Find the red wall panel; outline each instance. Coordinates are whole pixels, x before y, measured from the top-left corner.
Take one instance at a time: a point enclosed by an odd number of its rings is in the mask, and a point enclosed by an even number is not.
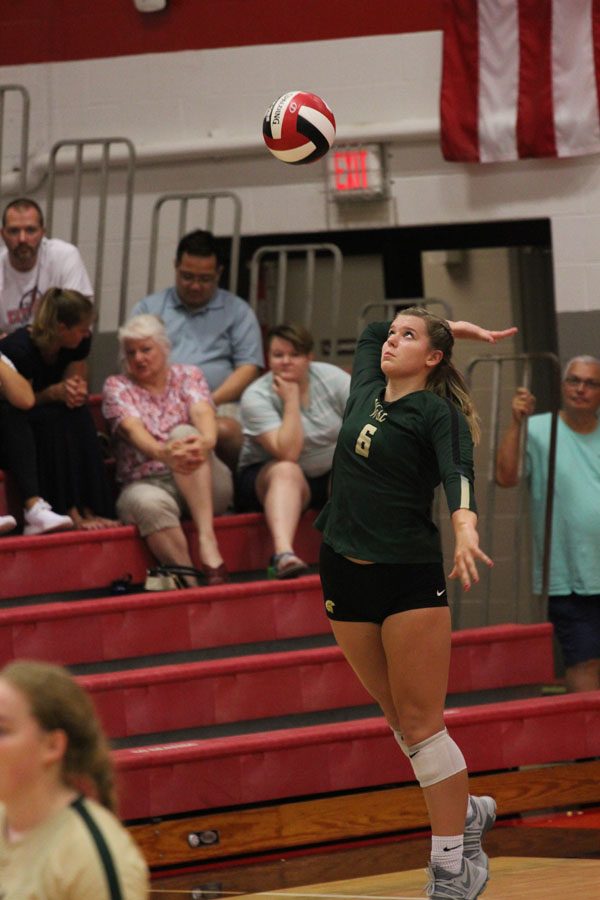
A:
[[[359,0],[305,0],[300,4],[295,0],[169,0],[165,11],[147,14],[138,12],[131,0],[28,0],[0,3],[0,64],[8,65],[107,57],[122,55],[317,40],[441,29],[443,0],[372,0],[367,4]]]

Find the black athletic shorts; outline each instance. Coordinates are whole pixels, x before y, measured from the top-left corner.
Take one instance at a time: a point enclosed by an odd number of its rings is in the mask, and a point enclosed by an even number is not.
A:
[[[330,619],[341,621],[370,622],[380,625],[390,615],[414,609],[433,607],[444,607],[448,605],[444,571],[441,563],[407,564],[386,564],[376,563],[365,565],[352,562],[323,542],[321,546],[319,567],[326,613]]]
[[[235,484],[235,507],[238,512],[262,511],[262,506],[256,494],[255,484],[259,473],[266,463],[262,462],[249,465],[237,473]],[[320,476],[310,478],[304,475],[310,490],[309,508],[316,509],[322,509],[327,502],[329,489],[330,471]]]

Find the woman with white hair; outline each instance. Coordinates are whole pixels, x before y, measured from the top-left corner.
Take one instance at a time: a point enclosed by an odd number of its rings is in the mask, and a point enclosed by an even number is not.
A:
[[[121,521],[136,525],[154,556],[162,563],[192,566],[186,537],[180,525],[181,515],[188,510],[198,531],[198,554],[208,585],[221,584],[227,580],[227,573],[214,532],[213,513],[222,514],[231,503],[233,492],[231,473],[213,454],[217,433],[215,412],[208,386],[201,370],[194,365],[169,364],[170,343],[163,322],[156,316],[145,314],[133,317],[119,329],[120,356],[125,373],[109,377],[104,384],[102,409],[114,438],[117,467],[116,477],[122,488],[116,505]]]

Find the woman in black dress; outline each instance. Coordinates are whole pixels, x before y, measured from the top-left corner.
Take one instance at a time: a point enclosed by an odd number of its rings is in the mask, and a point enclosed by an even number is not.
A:
[[[16,370],[12,362],[0,353],[0,405],[11,405],[23,410],[31,409],[36,401],[30,384]],[[16,528],[17,523],[15,518],[9,514],[0,515],[0,534],[4,534]],[[2,452],[2,436],[0,432],[0,467],[3,467]]]
[[[5,464],[15,478],[23,499],[25,534],[32,535],[70,528],[95,529],[115,526],[113,497],[103,461],[95,426],[87,403],[86,358],[89,354],[94,310],[90,300],[77,292],[53,288],[44,295],[31,325],[17,330],[0,341],[0,351],[12,360],[18,372],[31,383],[35,396],[35,407],[26,413],[4,403],[0,415],[0,420]]]

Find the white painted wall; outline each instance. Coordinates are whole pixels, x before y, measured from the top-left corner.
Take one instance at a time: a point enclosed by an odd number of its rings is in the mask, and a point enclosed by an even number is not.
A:
[[[129,57],[43,65],[0,67],[0,82],[26,85],[32,97],[31,147],[34,173],[41,173],[50,144],[66,137],[120,135],[132,138],[143,161],[137,179],[128,306],[145,293],[150,214],[156,196],[171,190],[231,189],[239,193],[244,203],[242,230],[248,234],[491,220],[548,217],[552,223],[557,311],[600,310],[600,169],[597,157],[478,166],[445,163],[437,142],[441,33],[428,33]],[[310,89],[324,96],[337,115],[339,141],[361,137],[366,141],[386,138],[391,200],[367,207],[356,205],[339,211],[326,195],[324,162],[305,167],[288,167],[272,159],[262,145],[260,130],[263,111],[277,95],[292,88]],[[101,331],[116,325],[116,287],[120,237],[109,211],[110,241]],[[84,209],[85,228],[80,242],[86,260],[92,260],[95,237],[94,205],[90,199]],[[159,284],[169,282],[173,240],[167,235],[161,246]],[[214,230],[225,234],[229,227],[227,217],[221,217]],[[60,190],[69,196],[69,184],[61,179]],[[116,208],[121,188],[117,182],[113,199]],[[35,195],[44,200],[43,186]],[[59,218],[54,234],[63,228]]]

